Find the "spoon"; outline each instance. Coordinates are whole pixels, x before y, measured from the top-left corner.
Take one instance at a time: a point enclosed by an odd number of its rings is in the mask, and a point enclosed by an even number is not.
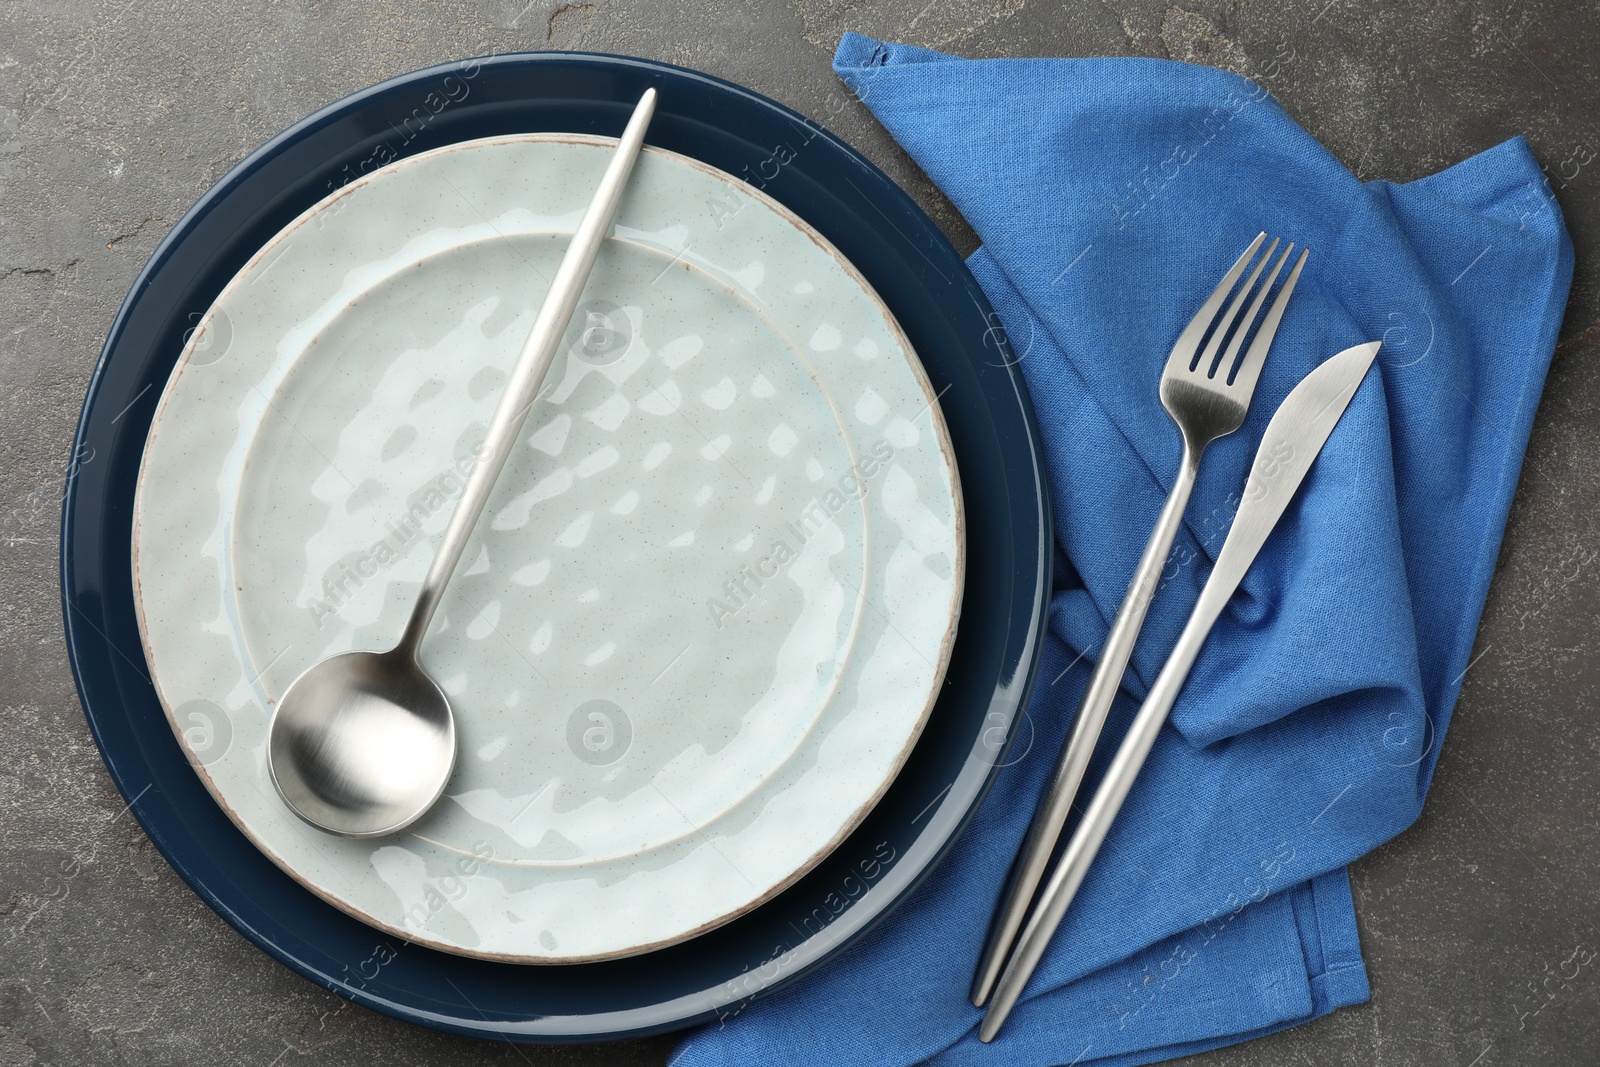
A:
[[[397,645],[386,652],[353,651],[326,658],[303,672],[282,696],[269,725],[268,765],[275,788],[294,814],[324,831],[350,837],[375,837],[398,831],[424,814],[439,798],[453,770],[457,747],[454,717],[447,696],[419,662],[419,646],[557,350],[614,217],[655,107],[656,91],[648,88],[637,104],[565,254],[511,374]]]

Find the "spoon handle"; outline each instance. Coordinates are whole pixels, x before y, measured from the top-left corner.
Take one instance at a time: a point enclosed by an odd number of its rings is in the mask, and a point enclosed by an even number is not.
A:
[[[533,403],[572,316],[617,209],[655,108],[656,92],[652,87],[641,96],[562,260],[494,412],[485,437],[423,583],[396,651],[407,651],[414,656]]]

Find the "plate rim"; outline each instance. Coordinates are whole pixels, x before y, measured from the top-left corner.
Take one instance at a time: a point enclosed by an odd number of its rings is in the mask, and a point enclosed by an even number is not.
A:
[[[737,1013],[749,1001],[789,983],[832,958],[882,920],[926,878],[976,812],[1018,730],[1024,701],[1039,666],[1053,560],[1052,519],[1037,420],[997,316],[952,246],[903,189],[855,149],[791,108],[716,76],[657,61],[597,53],[524,52],[446,62],[396,76],[335,100],[265,141],[202,194],[161,241],[135,279],[113,319],[88,384],[76,432],[62,510],[61,571],[63,624],[78,698],[110,776],[157,848],[202,900],[244,936],[290,969],[347,999],[404,1020],[466,1035],[535,1042],[559,1042],[643,1036]],[[984,338],[1000,356],[1017,410],[1027,454],[1022,464],[1033,476],[1029,503],[1037,512],[1031,531],[1018,526],[1018,545],[1032,546],[1031,587],[1013,590],[1011,614],[1027,622],[1007,635],[1003,652],[1009,675],[997,681],[987,720],[994,723],[944,793],[927,828],[899,860],[829,927],[772,960],[741,978],[731,996],[707,989],[641,1008],[562,1017],[563,1025],[545,1026],[551,1017],[466,1017],[414,993],[408,1002],[370,989],[365,982],[320,971],[297,957],[211,887],[166,834],[168,817],[147,816],[138,805],[150,785],[130,778],[111,732],[119,720],[102,720],[88,697],[92,689],[118,687],[114,677],[128,667],[143,673],[77,602],[98,610],[107,591],[78,582],[74,558],[81,484],[78,461],[94,429],[95,405],[111,374],[110,359],[145,289],[195,225],[213,211],[245,179],[265,167],[287,147],[344,115],[427,81],[485,67],[524,68],[560,63],[592,74],[621,73],[636,80],[684,79],[714,93],[729,93],[812,138],[820,138],[885,200],[872,203],[892,227],[887,207],[924,239],[941,261],[966,276],[965,294],[992,329]],[[102,641],[111,681],[90,678],[85,661]],[[142,739],[130,731],[128,743],[146,758]],[[181,813],[172,814],[174,831],[188,828]],[[601,101],[593,93],[583,101],[589,107]],[[95,511],[83,523],[103,518]]]

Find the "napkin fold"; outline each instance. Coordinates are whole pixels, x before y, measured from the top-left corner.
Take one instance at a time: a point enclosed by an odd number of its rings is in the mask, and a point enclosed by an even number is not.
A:
[[[1266,1034],[1368,998],[1346,866],[1417,818],[1465,672],[1571,277],[1572,251],[1559,211],[1525,142],[1515,138],[1426,179],[1360,182],[1255,83],[1219,70],[1147,59],[966,60],[846,34],[834,69],[962,212],[984,243],[968,262],[998,312],[1030,390],[1044,438],[1058,551],[1043,666],[1008,766],[956,849],[893,917],[827,968],[684,1040],[674,1065],[1142,1064]],[[1156,386],[1171,342],[1245,244],[1261,229],[1313,249],[1241,430],[1211,448],[1085,789],[1092,787],[1180,631],[1226,535],[1253,452],[1276,405],[1318,362],[1354,343],[1383,340],[1377,362],[1214,632],[1111,833],[1017,1009],[995,1044],[980,1045],[966,991],[991,916],[1094,659],[1178,466],[1180,439],[1160,406]]]

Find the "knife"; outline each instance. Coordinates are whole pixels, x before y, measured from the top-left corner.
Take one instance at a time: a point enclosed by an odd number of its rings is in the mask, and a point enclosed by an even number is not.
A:
[[[1153,685],[1030,916],[1001,975],[979,1033],[980,1041],[991,1042],[1015,1005],[1093,861],[1169,713],[1209,632],[1282,515],[1372,364],[1381,342],[1370,342],[1346,349],[1317,367],[1292,390],[1270,420],[1251,467],[1242,500],[1212,572],[1172,652]]]

